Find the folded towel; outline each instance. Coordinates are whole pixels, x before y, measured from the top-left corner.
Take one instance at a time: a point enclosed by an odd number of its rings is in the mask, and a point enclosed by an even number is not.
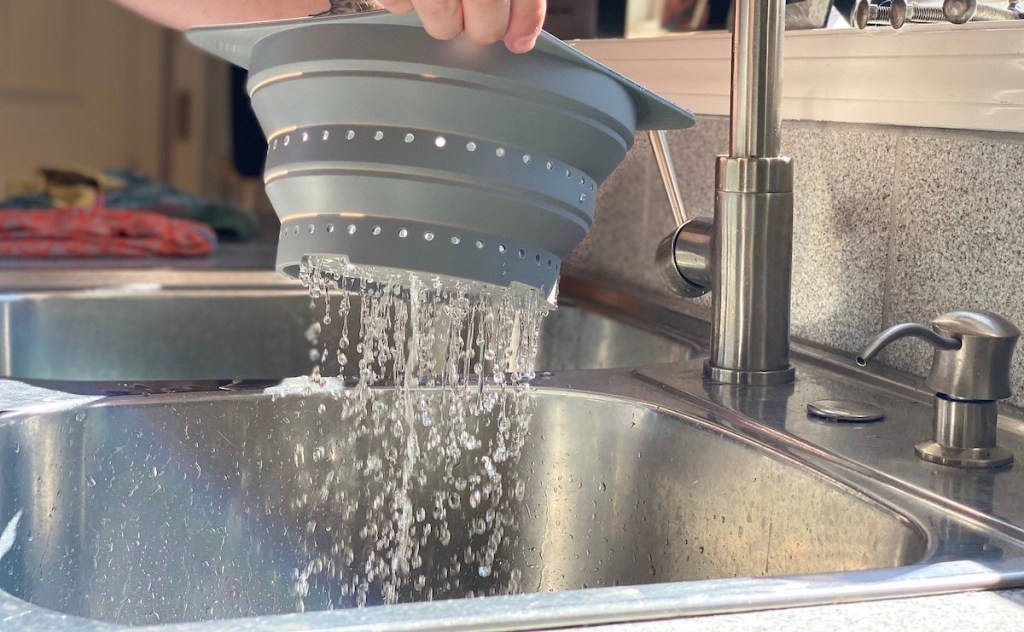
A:
[[[191,220],[172,218],[150,211],[107,208],[101,194],[96,207],[37,210],[0,210],[0,256],[9,257],[141,257],[153,255],[166,256],[200,256],[212,253],[217,243],[216,235],[209,226]]]

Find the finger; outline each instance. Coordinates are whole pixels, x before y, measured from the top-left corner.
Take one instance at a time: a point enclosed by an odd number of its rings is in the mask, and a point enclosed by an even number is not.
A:
[[[406,14],[414,10],[414,8],[411,0],[378,0],[378,3],[385,9],[394,14]]]
[[[510,15],[510,0],[463,0],[463,14],[464,30],[468,38],[476,44],[488,45],[502,40],[508,30]]]
[[[510,14],[508,30],[503,38],[507,48],[513,53],[524,53],[532,50],[542,29],[546,10],[546,0],[511,0]]]
[[[413,0],[413,5],[426,31],[434,38],[445,40],[454,38],[463,31],[463,20],[462,5],[460,0]]]

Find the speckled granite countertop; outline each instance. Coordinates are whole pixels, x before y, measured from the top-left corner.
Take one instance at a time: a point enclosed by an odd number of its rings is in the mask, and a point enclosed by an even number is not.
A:
[[[857,630],[863,632],[924,629],[934,632],[963,632],[967,630],[1024,630],[1024,589],[988,592],[962,593],[929,597],[799,608],[592,627],[585,629],[617,632],[685,630],[699,632],[707,631],[742,630],[774,632],[789,630]],[[10,380],[0,380],[0,411],[17,411],[39,406],[74,406],[97,399],[45,389]]]

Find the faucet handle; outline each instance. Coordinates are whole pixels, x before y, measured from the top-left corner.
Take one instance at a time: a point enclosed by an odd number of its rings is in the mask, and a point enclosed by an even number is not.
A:
[[[936,347],[930,373],[926,383],[935,392],[960,400],[997,400],[1009,397],[1012,393],[1010,382],[1010,364],[1016,343],[1020,336],[1020,330],[1012,323],[996,313],[976,311],[954,311],[933,319],[930,328],[916,324],[900,324],[885,330],[863,350],[856,360],[863,367],[891,342],[909,336],[920,337]]]

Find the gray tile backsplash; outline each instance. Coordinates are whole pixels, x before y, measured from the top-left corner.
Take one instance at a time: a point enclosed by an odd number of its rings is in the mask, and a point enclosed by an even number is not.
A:
[[[795,163],[794,251],[792,332],[800,338],[852,354],[882,328],[900,322],[929,322],[934,316],[956,309],[982,309],[998,312],[1024,327],[1024,196],[1015,182],[1024,159],[1024,136],[874,126],[795,122],[783,125],[783,148]],[[655,246],[674,226],[646,136],[642,134],[625,162],[600,189],[594,229],[566,263],[566,269],[608,279],[644,291],[663,292],[652,263]],[[728,150],[728,123],[721,117],[705,117],[694,129],[671,134],[670,142],[688,213],[711,215],[715,156]],[[932,351],[920,342],[903,341],[881,357],[884,363],[920,375],[927,374]],[[1015,405],[1024,407],[1024,348],[1017,353],[1014,367]]]

